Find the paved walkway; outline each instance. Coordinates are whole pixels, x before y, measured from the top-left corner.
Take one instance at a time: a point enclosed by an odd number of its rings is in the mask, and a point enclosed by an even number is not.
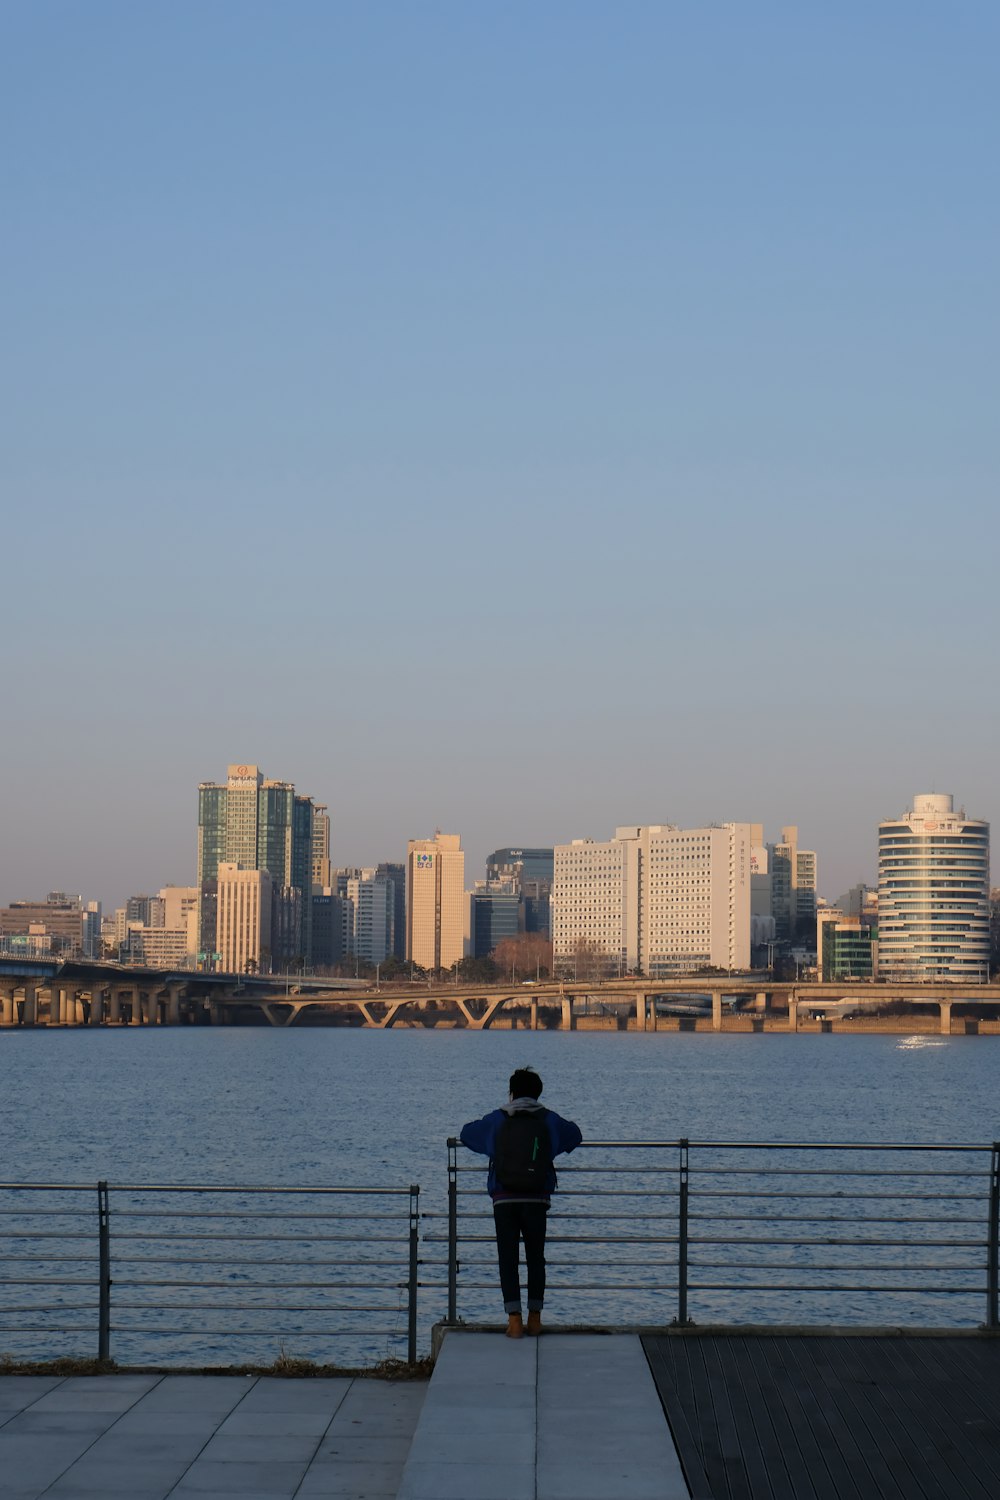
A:
[[[428,1382],[387,1382],[376,1380],[117,1375],[56,1380],[45,1377],[0,1377],[0,1498],[9,1500],[172,1500],[309,1500],[395,1497]]]
[[[688,1500],[689,1493],[640,1341],[631,1335],[553,1335],[514,1342],[494,1333],[449,1332],[430,1382],[138,1374],[74,1378],[0,1376],[0,1500],[275,1500],[551,1500]]]
[[[688,1500],[689,1492],[648,1365],[638,1336],[589,1334],[549,1335],[514,1342],[492,1333],[452,1332],[446,1336],[422,1411],[398,1493],[398,1500]]]

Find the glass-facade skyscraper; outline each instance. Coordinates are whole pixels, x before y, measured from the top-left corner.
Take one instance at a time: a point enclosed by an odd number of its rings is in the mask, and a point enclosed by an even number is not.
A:
[[[554,850],[550,847],[509,847],[496,850],[487,857],[487,886],[510,884],[518,894],[520,901],[519,923],[523,932],[540,934],[548,938],[551,934],[550,906],[554,868]]]
[[[256,765],[230,765],[226,785],[206,783],[199,786],[198,876],[201,899],[200,950],[205,956],[216,952],[218,871],[220,863],[234,864],[241,869],[266,871],[271,879],[275,909],[271,928],[276,940],[271,960],[277,969],[291,968],[311,962],[313,830],[313,801],[308,797],[297,795],[293,784],[265,779]]]

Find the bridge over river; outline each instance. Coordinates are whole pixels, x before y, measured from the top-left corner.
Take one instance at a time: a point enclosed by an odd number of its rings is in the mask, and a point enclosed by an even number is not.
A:
[[[385,1028],[401,1023],[486,1029],[503,1017],[503,1024],[573,1030],[582,1014],[597,1008],[640,1032],[658,1027],[664,1007],[683,1001],[721,1031],[725,1011],[734,1009],[759,1030],[786,1016],[789,1031],[816,1020],[828,1030],[835,1019],[852,1014],[875,1014],[898,1003],[936,1010],[942,1034],[951,1033],[953,1007],[970,1018],[1000,1006],[1000,983],[969,986],[858,981],[824,982],[773,982],[766,973],[657,980],[631,977],[602,981],[545,981],[492,985],[423,982],[373,988],[365,981],[283,976],[257,976],[156,969],[80,960],[62,962],[0,957],[0,1028],[254,1023],[291,1027],[307,1012],[320,1010],[348,1024]]]

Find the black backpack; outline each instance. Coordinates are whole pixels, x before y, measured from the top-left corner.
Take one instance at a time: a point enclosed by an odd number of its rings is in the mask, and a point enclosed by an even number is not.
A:
[[[507,1115],[497,1131],[493,1161],[496,1182],[499,1187],[508,1192],[537,1194],[542,1195],[546,1193],[552,1168],[552,1151],[546,1109],[535,1111],[518,1111]]]

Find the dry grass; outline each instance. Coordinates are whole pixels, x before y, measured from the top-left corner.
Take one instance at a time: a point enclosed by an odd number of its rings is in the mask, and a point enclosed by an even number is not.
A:
[[[0,1375],[44,1375],[58,1377],[101,1375],[121,1373],[115,1361],[79,1358],[64,1358],[47,1361],[28,1361],[16,1359],[9,1354],[0,1353]]]
[[[45,1361],[30,1361],[17,1359],[9,1354],[0,1353],[0,1375],[40,1375],[60,1378],[128,1373],[249,1376],[265,1376],[294,1379],[327,1378],[333,1377],[392,1380],[429,1380],[434,1362],[428,1357],[411,1364],[399,1359],[387,1358],[370,1367],[348,1367],[332,1364],[320,1364],[288,1354],[283,1348],[271,1365],[248,1364],[222,1367],[217,1366],[193,1367],[120,1366],[114,1361],[102,1361],[95,1359],[67,1358]]]

